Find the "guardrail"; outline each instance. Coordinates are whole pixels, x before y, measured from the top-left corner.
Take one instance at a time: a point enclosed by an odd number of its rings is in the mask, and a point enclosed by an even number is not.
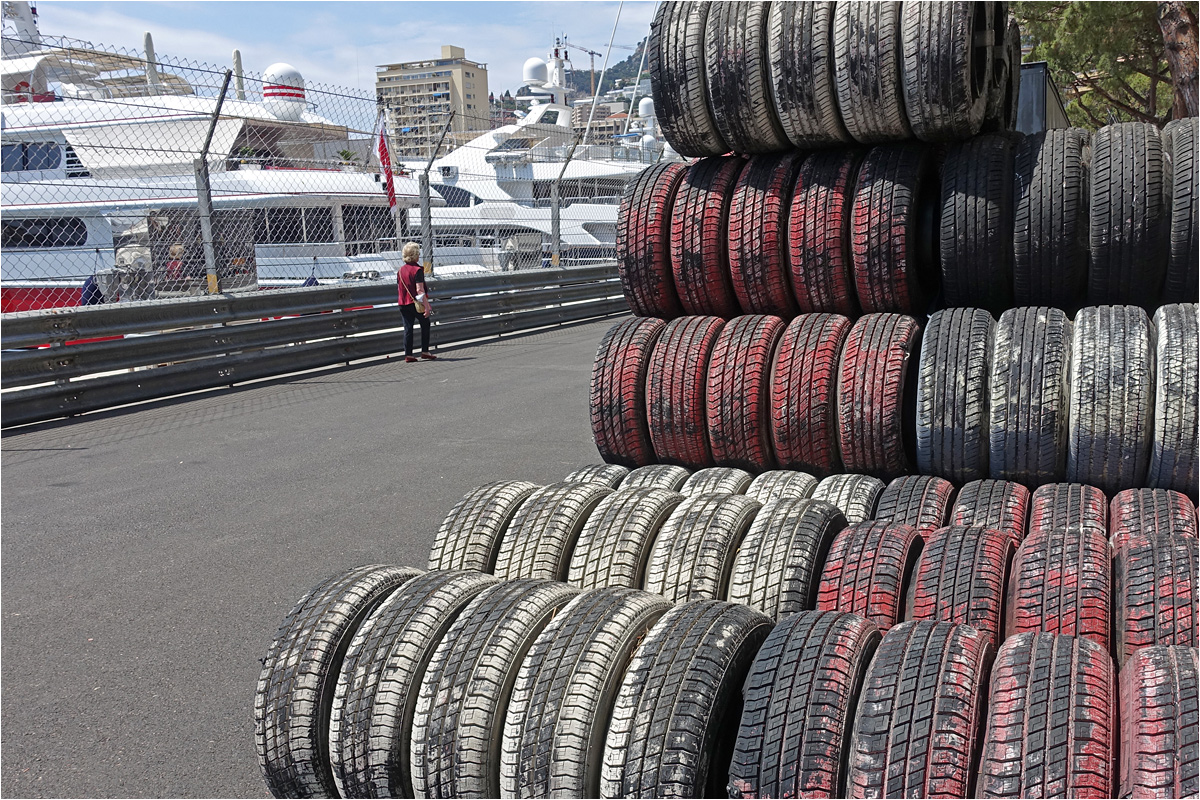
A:
[[[403,350],[403,334],[392,282],[372,282],[15,313],[0,317],[0,382],[5,390],[0,403],[0,426],[18,425],[399,352]],[[615,314],[628,310],[614,264],[576,269],[538,270],[439,280],[429,285],[434,298],[433,341],[439,346]]]

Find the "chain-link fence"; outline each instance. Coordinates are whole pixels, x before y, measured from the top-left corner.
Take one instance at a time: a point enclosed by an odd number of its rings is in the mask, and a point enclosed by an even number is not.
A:
[[[519,123],[465,137],[447,137],[434,161],[393,159],[394,212],[379,155],[381,118],[390,152],[402,153],[404,131],[373,93],[306,82],[295,70],[277,64],[262,74],[130,51],[64,38],[14,33],[5,25],[3,63],[2,288],[4,312],[356,280],[394,280],[400,244],[410,239],[423,244],[435,278],[494,270],[586,265],[614,260],[618,205],[624,184],[663,153],[660,145],[642,142],[635,128],[630,145],[582,143],[555,106],[537,106]],[[428,169],[428,212],[421,209],[421,179]]]

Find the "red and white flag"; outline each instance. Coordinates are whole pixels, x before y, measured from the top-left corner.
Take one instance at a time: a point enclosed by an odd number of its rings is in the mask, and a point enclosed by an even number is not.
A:
[[[397,203],[391,159],[387,144],[386,131],[386,118],[381,114],[377,140],[377,155],[384,177],[390,210],[393,216],[396,214]]]

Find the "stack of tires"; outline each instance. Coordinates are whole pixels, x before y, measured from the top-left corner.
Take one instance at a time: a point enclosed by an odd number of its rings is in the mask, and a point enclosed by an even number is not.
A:
[[[1196,407],[1200,404],[1200,332],[1194,303],[1159,307],[1152,320],[1137,305],[1081,308],[1072,321],[1063,311],[1049,307],[1008,308],[997,321],[985,309],[955,308],[934,312],[924,323],[900,314],[866,314],[856,321],[831,313],[800,314],[790,321],[770,315],[680,317],[667,322],[651,317],[634,317],[615,324],[603,338],[593,366],[590,415],[597,448],[606,461],[631,468],[659,462],[694,469],[715,466],[734,467],[756,474],[774,469],[801,470],[819,477],[843,471],[863,473],[885,480],[916,472],[944,477],[958,485],[982,478],[1017,481],[1030,487],[1063,481],[1092,484],[1108,492],[1146,486],[1196,494],[1199,450]]]
[[[330,579],[306,594],[285,620],[266,658],[256,697],[256,740],[267,785],[279,797],[713,796],[891,796],[1188,796],[1198,792],[1195,711],[1197,679],[1196,509],[1187,498],[1169,490],[1127,490],[1108,503],[1098,488],[1054,483],[1029,494],[1020,484],[980,480],[955,491],[944,478],[907,476],[889,483],[874,506],[876,520],[850,523],[835,506],[811,496],[821,482],[801,473],[770,473],[752,481],[734,471],[596,465],[547,487],[501,482],[471,491],[446,518],[431,554],[430,571],[370,565]]]

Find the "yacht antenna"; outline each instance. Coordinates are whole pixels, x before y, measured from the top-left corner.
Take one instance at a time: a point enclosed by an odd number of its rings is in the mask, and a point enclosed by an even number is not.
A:
[[[613,43],[619,22],[624,0],[621,0],[618,7],[608,48],[600,78],[600,85],[602,88],[604,75],[606,72],[609,58],[611,55]],[[593,91],[593,100],[586,127],[582,139],[582,143],[586,144],[590,131],[590,127],[594,118],[598,99]]]

